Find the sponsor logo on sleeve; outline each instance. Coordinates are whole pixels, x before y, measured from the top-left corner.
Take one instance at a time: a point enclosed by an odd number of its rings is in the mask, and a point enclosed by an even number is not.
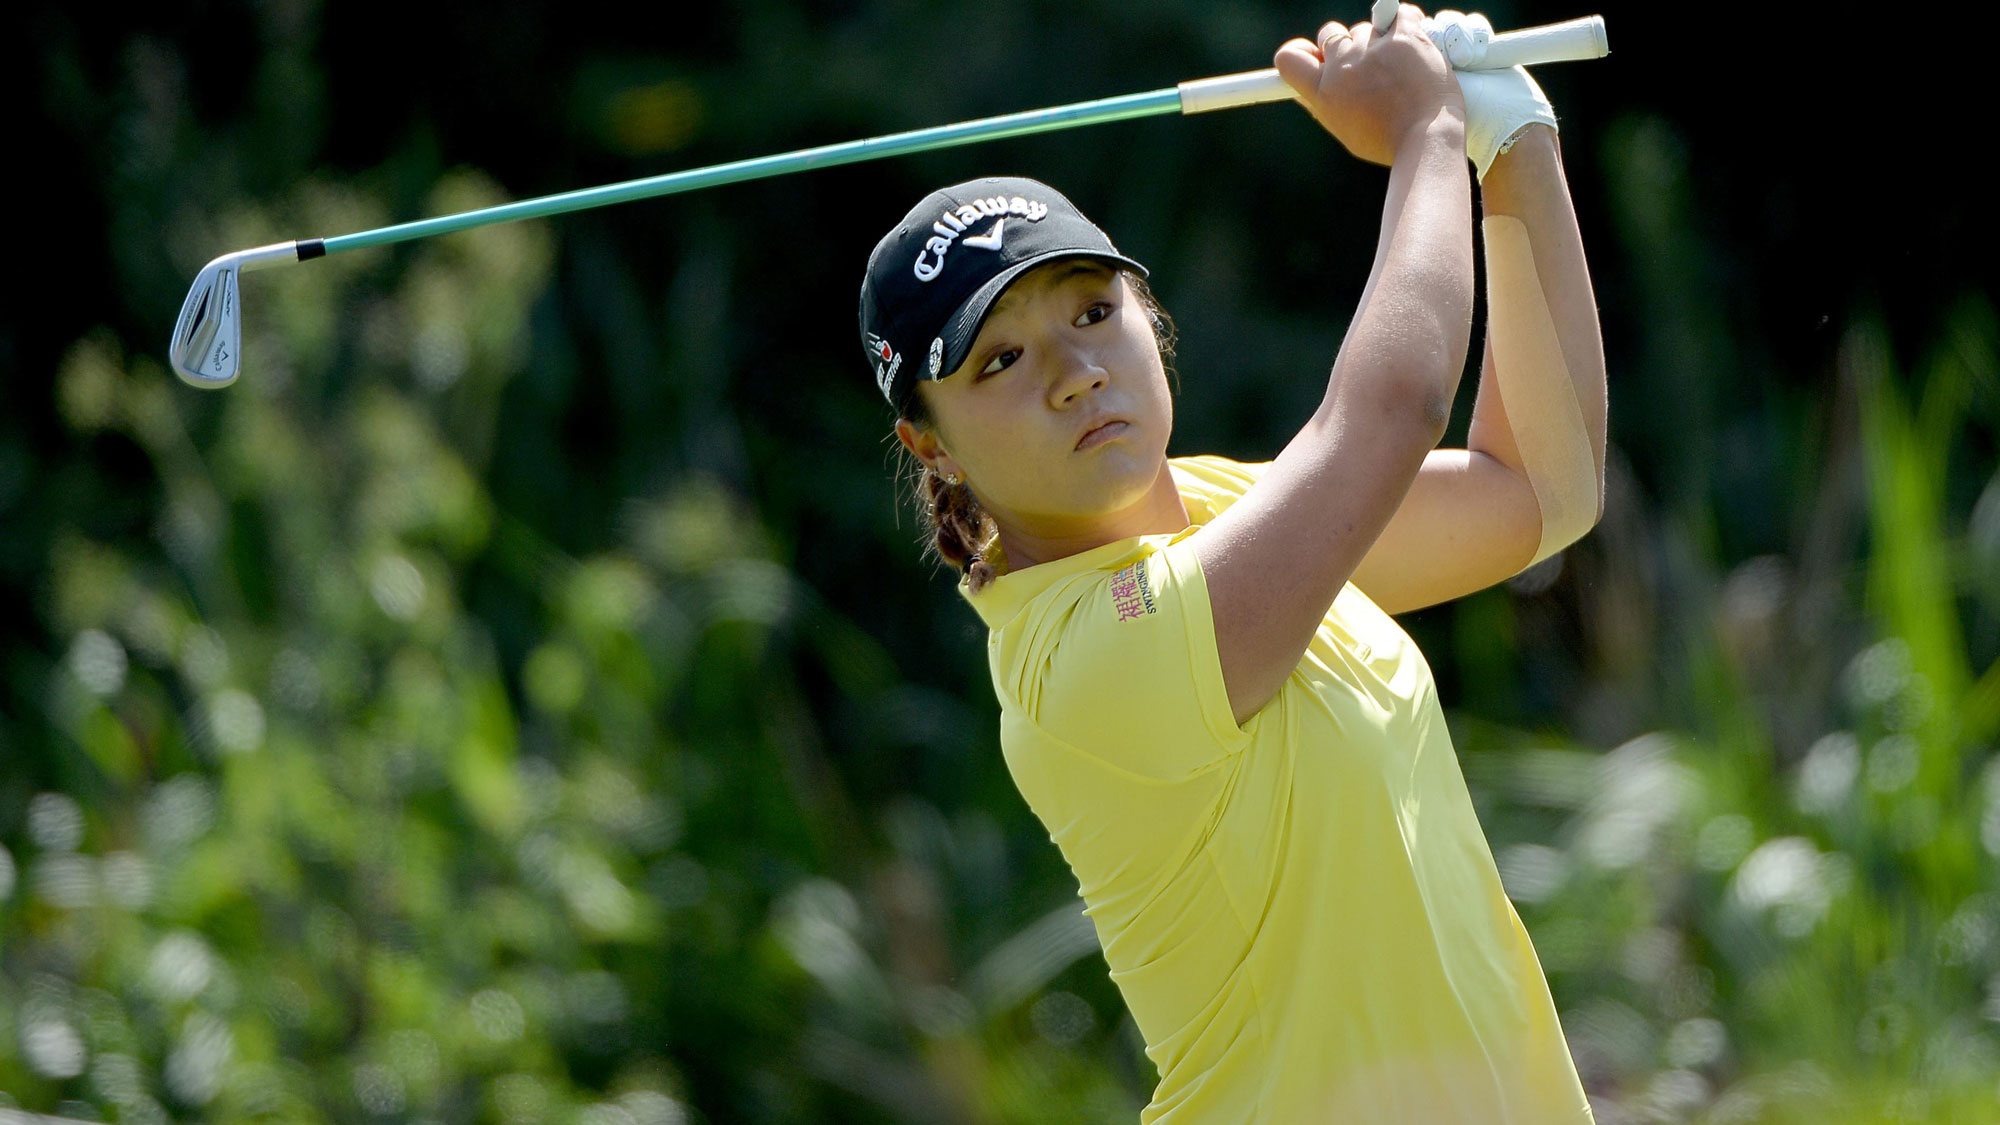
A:
[[[1117,621],[1121,623],[1142,616],[1156,613],[1157,609],[1147,573],[1146,563],[1142,561],[1128,566],[1114,573],[1111,580],[1111,592]]]

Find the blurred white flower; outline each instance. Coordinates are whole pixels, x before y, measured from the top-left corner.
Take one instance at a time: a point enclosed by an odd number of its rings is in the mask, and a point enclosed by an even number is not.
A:
[[[72,853],[58,853],[41,857],[33,867],[34,890],[37,897],[52,906],[62,909],[80,909],[94,905],[98,902],[99,881],[96,861],[93,857]]]
[[[119,851],[106,856],[100,866],[100,875],[105,897],[114,904],[126,910],[140,910],[150,901],[153,887],[152,865],[144,856],[128,851]]]
[[[510,993],[497,989],[486,989],[474,995],[470,1001],[473,1026],[486,1038],[499,1042],[509,1042],[519,1037],[525,1029],[525,1017],[521,1005]]]
[[[437,1082],[442,1066],[441,1053],[435,1038],[423,1029],[407,1028],[392,1033],[387,1039],[387,1051],[398,1073],[421,1088],[429,1088]]]
[[[76,850],[84,840],[85,824],[82,808],[76,800],[64,793],[45,792],[36,795],[29,803],[27,814],[28,835],[37,847],[45,851],[67,852]]]
[[[215,1016],[205,1012],[194,1012],[184,1023],[179,1038],[165,1060],[164,1077],[167,1086],[180,1101],[202,1106],[213,1099],[220,1089],[224,1072],[234,1055],[233,1034],[227,1024]]]
[[[1698,782],[1689,770],[1673,759],[1674,739],[1661,731],[1639,736],[1603,757],[1596,772],[1597,787],[1577,834],[1577,845],[1582,854],[1602,869],[1630,867],[1651,852],[1658,832],[1677,818],[1690,797],[1697,791]]]
[[[805,971],[814,977],[836,998],[862,1009],[879,1009],[887,1005],[886,988],[853,932],[860,924],[860,908],[850,893],[839,884],[825,879],[810,879],[794,887],[776,904],[772,928],[779,943]]]
[[[1649,1065],[1657,1043],[1655,1030],[1643,1015],[1628,1005],[1606,997],[1599,997],[1581,1008],[1561,1013],[1560,1022],[1573,1049],[1580,1054],[1597,1055],[1621,1072],[1632,1072]]]
[[[376,561],[370,572],[369,587],[371,595],[380,609],[389,617],[402,622],[412,621],[422,612],[426,593],[426,585],[422,574],[414,564],[400,555],[385,555]]]
[[[1772,912],[1777,929],[1788,936],[1800,936],[1818,922],[1830,905],[1836,880],[1830,877],[1829,856],[1823,856],[1809,839],[1793,836],[1772,839],[1760,846],[1741,862],[1730,885],[1730,897],[1742,908],[1754,913]]]
[[[256,698],[239,689],[225,689],[208,698],[206,708],[206,726],[218,749],[229,755],[249,753],[262,747],[265,736],[265,720],[263,708]]]
[[[401,1077],[391,1068],[383,1064],[370,1062],[357,1065],[353,1073],[352,1084],[356,1099],[369,1113],[379,1116],[393,1116],[401,1113],[405,1105],[405,1094]]]
[[[586,1107],[577,1113],[575,1120],[576,1125],[636,1125],[636,1119],[624,1105],[600,1103]]]
[[[2000,935],[1996,922],[2000,922],[2000,896],[1989,891],[1967,896],[1940,929],[1937,937],[1938,959],[1943,963],[1951,965],[1972,965],[1980,963]]]
[[[1834,812],[1846,802],[1860,770],[1860,753],[1858,739],[1850,732],[1842,730],[1825,735],[1815,742],[1799,765],[1794,782],[1794,802],[1801,812],[1824,815]]]
[[[156,944],[148,962],[146,981],[155,995],[167,1002],[181,1002],[198,995],[214,978],[217,966],[215,957],[204,938],[190,931],[180,930],[168,933]]]
[[[102,630],[90,629],[79,633],[73,642],[65,661],[70,672],[86,689],[99,696],[112,696],[123,687],[128,669],[127,655],[120,643]]]
[[[1649,1111],[1647,1116],[1653,1120],[1674,1121],[1685,1120],[1706,1103],[1712,1095],[1712,1088],[1703,1076],[1691,1070],[1675,1069],[1655,1074],[1648,1083],[1640,1099],[1641,1104]]]
[[[128,1054],[106,1053],[98,1056],[90,1066],[91,1083],[105,1099],[122,1108],[138,1104],[146,1095],[145,1072],[139,1060]]]
[[[1569,858],[1562,850],[1538,844],[1522,843],[1506,847],[1496,858],[1496,864],[1506,895],[1516,902],[1535,903],[1544,901],[1556,894],[1566,882],[1569,874]]]
[[[87,1063],[87,1051],[81,1034],[67,1021],[49,1014],[41,1014],[23,1021],[20,1026],[19,1041],[22,1058],[35,1073],[50,1079],[63,1080],[73,1078],[82,1073]]]
[[[1637,931],[1624,941],[1620,953],[1620,967],[1627,977],[1639,983],[1651,985],[1661,982],[1682,965],[1685,957],[1685,942],[1679,931],[1663,926],[1648,926]]]
[[[214,823],[215,801],[209,783],[196,773],[180,774],[156,786],[148,797],[140,819],[149,852],[175,849],[201,836]]]
[[[1727,1045],[1728,1038],[1725,1026],[1719,1021],[1711,1018],[1699,1017],[1680,1022],[1670,1031],[1665,1048],[1666,1060],[1675,1068],[1691,1069],[1710,1065],[1721,1058]]]
[[[688,1117],[685,1107],[672,1097],[653,1091],[635,1091],[620,1098],[619,1103],[631,1116],[635,1125],[687,1125]]]
[[[295,648],[287,648],[279,653],[273,661],[269,681],[272,697],[284,705],[296,710],[309,710],[318,704],[321,696],[322,685],[318,668],[310,655]]]
[[[1853,658],[1844,674],[1844,684],[1851,704],[1860,709],[1882,705],[1902,691],[1913,669],[1913,663],[1907,643],[1899,638],[1891,637],[1864,649]]]
[[[424,389],[435,392],[444,390],[456,382],[466,371],[470,357],[468,343],[463,329],[458,324],[439,321],[429,324],[419,331],[411,343],[410,354],[411,364],[417,381]]]

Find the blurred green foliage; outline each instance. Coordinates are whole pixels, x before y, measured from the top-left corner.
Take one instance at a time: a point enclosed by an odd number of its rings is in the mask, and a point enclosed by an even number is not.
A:
[[[1148,10],[1032,3],[1009,17],[873,1],[817,11],[759,2],[691,13],[224,5],[99,27],[52,8],[28,13],[53,226],[87,249],[70,300],[30,292],[5,313],[0,459],[0,1106],[106,1121],[919,1122],[1132,1121],[1153,1082],[1062,866],[1000,765],[980,630],[896,518],[883,415],[854,342],[851,297],[873,238],[927,187],[995,168],[1055,181],[1145,262],[1183,329],[1180,450],[1267,457],[1309,407],[1367,263],[1381,179],[1342,161],[1299,115],[1133,124],[462,235],[250,278],[243,383],[210,396],[177,385],[159,355],[186,280],[213,253],[679,167],[1110,93],[1257,64],[1294,24],[1286,12],[1182,1]],[[1872,273],[1893,251],[1830,230],[1846,198],[1756,155],[1807,138],[1727,133],[1712,107],[1657,100],[1666,30],[1611,12],[1620,54],[1596,69],[1550,74],[1607,322],[1614,450],[1607,519],[1585,543],[1508,584],[1406,621],[1430,656],[1503,878],[1531,931],[1600,1122],[1994,1121],[2000,1094],[2000,345],[1991,293],[1934,237],[1925,269]],[[1949,232],[1963,205],[1943,194],[1910,223]],[[1578,14],[1525,6],[1488,9],[1503,26]]]

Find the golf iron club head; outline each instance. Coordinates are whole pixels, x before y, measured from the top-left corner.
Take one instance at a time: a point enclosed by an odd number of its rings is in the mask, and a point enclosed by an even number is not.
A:
[[[226,254],[211,261],[199,272],[184,302],[168,348],[171,363],[177,374],[191,386],[212,389],[226,387],[235,381],[240,370],[241,316],[238,276],[241,272],[299,260],[298,242],[284,242]]]

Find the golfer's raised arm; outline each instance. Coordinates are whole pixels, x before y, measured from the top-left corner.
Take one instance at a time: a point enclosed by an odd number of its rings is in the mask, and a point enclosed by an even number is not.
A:
[[[1333,600],[1398,506],[1428,451],[1442,439],[1469,341],[1473,278],[1470,190],[1465,154],[1463,101],[1442,57],[1420,30],[1421,13],[1406,6],[1389,35],[1376,42],[1367,26],[1322,28],[1317,45],[1294,39],[1278,51],[1278,69],[1316,118],[1357,157],[1392,166],[1374,265],[1318,409],[1248,494],[1193,537],[1208,589],[1225,686],[1239,724],[1263,706],[1290,675]],[[1351,222],[1331,213],[1314,217],[1328,238],[1351,234]]]
[[[1481,184],[1488,279],[1488,335],[1467,448],[1493,457],[1530,481],[1541,509],[1541,540],[1532,561],[1540,561],[1576,541],[1595,524],[1603,508],[1607,404],[1605,363],[1593,290],[1554,130],[1538,125],[1527,127],[1509,151],[1496,157]]]

